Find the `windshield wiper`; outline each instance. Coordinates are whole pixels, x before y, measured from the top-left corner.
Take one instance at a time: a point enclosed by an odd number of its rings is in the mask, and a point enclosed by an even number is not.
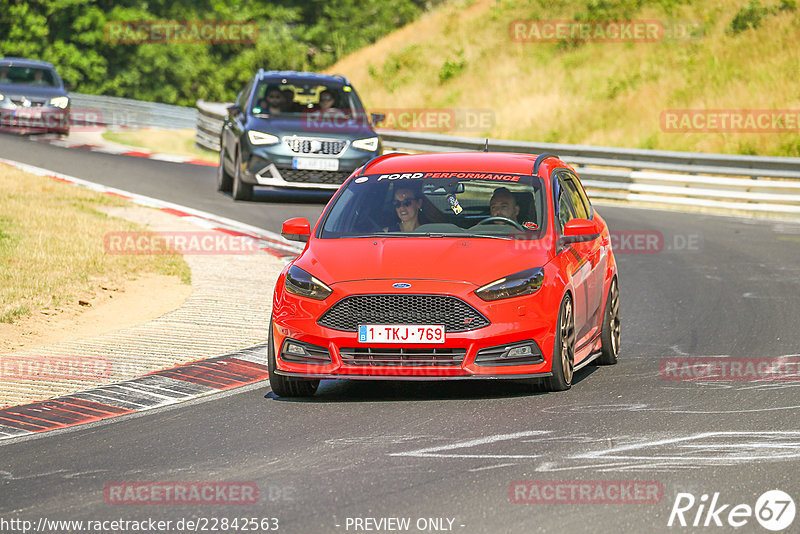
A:
[[[460,235],[460,237],[479,238],[487,238],[494,239],[509,240],[514,239],[510,236],[505,236],[486,234],[467,234],[465,235]]]

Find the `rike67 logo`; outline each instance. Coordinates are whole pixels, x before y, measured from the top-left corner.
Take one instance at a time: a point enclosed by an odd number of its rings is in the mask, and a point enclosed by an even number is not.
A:
[[[738,528],[748,524],[754,518],[764,528],[770,531],[781,531],[787,529],[794,521],[796,510],[795,503],[791,496],[780,490],[769,490],[757,498],[754,508],[745,503],[734,505],[724,503],[720,498],[720,492],[715,492],[710,499],[708,494],[703,494],[698,500],[692,493],[677,493],[668,521],[667,526],[696,527],[721,527],[726,526]]]

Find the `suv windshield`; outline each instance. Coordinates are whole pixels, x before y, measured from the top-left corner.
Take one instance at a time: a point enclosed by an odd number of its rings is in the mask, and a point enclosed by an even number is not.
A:
[[[279,115],[299,116],[304,113],[315,112],[321,113],[340,114],[350,117],[363,114],[363,107],[355,92],[349,85],[335,84],[325,84],[301,80],[263,80],[256,88],[254,97],[252,101],[252,113],[258,115]]]
[[[400,236],[512,238],[539,239],[547,223],[542,181],[538,177],[499,173],[445,172],[416,172],[403,174],[365,175],[351,180],[335,201],[324,220],[319,234],[320,238],[331,238],[379,236],[386,237]]]
[[[21,85],[47,87],[60,87],[57,78],[52,70],[46,68],[0,65],[0,84],[13,85]]]

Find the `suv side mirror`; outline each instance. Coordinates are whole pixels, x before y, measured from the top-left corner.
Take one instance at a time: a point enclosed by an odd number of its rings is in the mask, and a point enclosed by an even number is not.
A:
[[[572,219],[566,223],[561,240],[563,244],[582,242],[592,241],[596,239],[600,236],[601,228],[598,222],[594,220],[584,219]]]
[[[73,91],[74,87],[74,84],[70,82],[64,82],[64,89],[69,92]]]
[[[310,225],[308,220],[303,217],[295,217],[284,222],[282,228],[282,232],[281,234],[285,239],[302,242],[308,242],[310,235]]]
[[[228,107],[227,106],[227,111],[229,115],[234,115],[238,114],[241,110],[241,107],[237,104],[235,104]]]
[[[377,126],[379,123],[384,121],[386,117],[386,115],[385,114],[377,113],[372,113],[371,116],[371,121],[373,126]]]

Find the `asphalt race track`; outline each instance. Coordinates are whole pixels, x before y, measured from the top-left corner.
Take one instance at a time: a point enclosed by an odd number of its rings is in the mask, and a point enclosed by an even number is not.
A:
[[[461,533],[546,532],[731,532],[729,521],[745,521],[736,532],[766,532],[754,514],[788,517],[791,507],[758,497],[776,488],[800,500],[800,373],[795,363],[783,380],[755,380],[745,372],[735,380],[686,381],[671,366],[688,357],[731,357],[743,365],[800,353],[800,225],[604,206],[598,208],[613,231],[622,231],[618,251],[623,311],[622,352],[618,366],[584,368],[570,391],[545,395],[522,383],[469,381],[445,383],[325,382],[311,401],[286,401],[275,398],[265,383],[143,414],[0,444],[0,520],[80,520],[206,520],[207,532],[244,531],[213,524],[212,518],[278,518],[279,533],[452,531]],[[300,215],[316,221],[326,198],[315,195],[257,196],[254,202],[238,203],[215,191],[215,169],[65,149],[0,135],[0,156],[207,211],[277,232],[283,219]],[[258,486],[256,504],[117,504],[107,491],[111,484],[178,481],[239,482]],[[634,235],[659,236],[657,248],[639,248]],[[687,526],[667,526],[675,504],[682,509]],[[799,517],[784,532],[800,531]],[[623,503],[612,488],[622,488]],[[1,532],[22,532],[7,525]]]

